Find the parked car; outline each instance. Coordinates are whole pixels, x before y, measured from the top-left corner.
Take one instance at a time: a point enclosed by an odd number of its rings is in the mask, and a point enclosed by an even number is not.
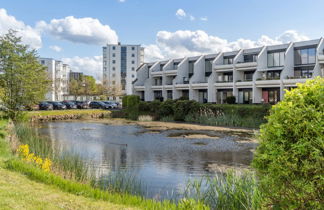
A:
[[[89,107],[89,103],[85,101],[73,101],[76,105],[78,109],[88,109]]]
[[[91,102],[90,102],[89,106],[91,107],[89,108],[98,109],[109,109],[110,107],[110,106],[100,101],[93,101]]]
[[[53,110],[53,105],[51,103],[45,102],[40,102],[39,105],[39,110]]]
[[[56,110],[65,110],[66,109],[66,105],[63,104],[59,102],[51,101],[49,101],[47,102],[53,105],[53,109]]]
[[[77,105],[73,102],[69,101],[62,101],[64,102],[60,102],[65,105],[67,109],[77,109]]]
[[[103,101],[103,103],[107,104],[109,107],[109,109],[114,109],[118,108],[118,106],[115,102],[109,101]]]

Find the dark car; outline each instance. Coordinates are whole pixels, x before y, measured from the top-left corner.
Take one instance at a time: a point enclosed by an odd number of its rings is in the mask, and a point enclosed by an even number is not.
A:
[[[98,109],[109,109],[109,105],[106,104],[100,101],[93,101],[91,102],[90,102],[89,106],[91,107],[89,108]]]
[[[103,101],[103,103],[107,104],[109,108],[110,109],[114,109],[118,108],[118,106],[115,102],[109,101]]]
[[[53,105],[47,102],[40,102],[39,105],[39,110],[53,110]]]
[[[53,109],[56,110],[65,110],[66,109],[66,105],[63,104],[59,102],[51,101],[49,101],[47,102],[53,105]]]
[[[88,109],[89,107],[89,103],[85,101],[74,101],[74,102],[76,105],[78,109]]]
[[[60,102],[65,105],[67,109],[77,109],[77,105],[73,102],[69,101],[62,101],[64,102]]]

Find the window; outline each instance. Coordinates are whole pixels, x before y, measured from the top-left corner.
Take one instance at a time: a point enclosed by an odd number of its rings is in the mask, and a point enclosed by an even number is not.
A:
[[[107,65],[107,63],[108,62],[104,61],[104,65]]]
[[[132,47],[132,50],[135,50],[135,47]]]
[[[268,58],[267,56],[268,63],[268,67],[279,67],[284,65],[285,55],[284,56],[285,52],[286,51],[279,51],[275,52],[268,52]]]
[[[270,80],[275,80],[280,79],[280,75],[281,71],[268,71],[263,74],[263,79]]]
[[[194,71],[194,65],[195,61],[189,61],[189,78],[193,75]]]
[[[104,71],[107,71],[107,69],[108,68],[104,67]]]
[[[112,67],[112,69],[114,72],[116,68],[114,67]]]
[[[179,62],[174,62],[173,67],[174,71],[175,70],[178,68]]]
[[[41,60],[41,64],[44,65],[45,65],[45,60]]]
[[[131,63],[134,64],[135,64],[135,61],[133,59]]]
[[[112,57],[115,57],[117,55],[114,53],[113,52]]]
[[[257,54],[247,54],[243,56],[244,60],[244,63],[252,62],[256,62],[257,60]]]
[[[136,75],[132,74],[132,78],[136,77],[134,76]]]
[[[229,64],[233,64],[233,61],[235,56],[224,56],[223,63],[225,65]]]
[[[135,71],[135,68],[134,67],[130,68],[133,70],[131,71]]]
[[[115,77],[115,74],[113,72],[112,77]]]
[[[296,67],[294,71],[294,76],[297,78],[311,78],[313,74],[313,72],[314,66],[307,66],[305,67]]]
[[[117,48],[114,46],[113,45],[112,50],[115,50]]]
[[[135,54],[132,54],[132,57],[135,57]]]
[[[253,80],[253,76],[254,72],[244,72],[244,81],[252,81]]]
[[[295,61],[295,65],[312,64],[314,64],[316,61],[316,51],[315,47],[311,48],[303,48],[295,49],[294,57]]]
[[[115,64],[117,62],[114,60],[112,60],[112,63]]]
[[[167,97],[168,99],[172,99],[173,97],[172,90],[167,90]]]
[[[210,75],[212,72],[212,63],[214,59],[215,58],[210,58],[212,59],[205,59],[205,76],[210,76]]]

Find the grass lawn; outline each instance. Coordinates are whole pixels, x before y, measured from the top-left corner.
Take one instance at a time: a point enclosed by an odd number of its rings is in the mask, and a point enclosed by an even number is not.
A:
[[[109,202],[97,200],[64,192],[60,190],[56,187],[36,182],[29,179],[25,176],[19,173],[10,171],[4,168],[4,161],[5,161],[12,157],[9,147],[5,139],[6,132],[5,128],[7,124],[7,120],[0,120],[0,208],[3,209],[136,209],[126,206],[113,204]]]

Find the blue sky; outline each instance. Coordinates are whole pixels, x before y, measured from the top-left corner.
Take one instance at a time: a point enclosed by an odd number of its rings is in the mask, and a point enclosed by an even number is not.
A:
[[[324,33],[324,11],[324,0],[247,0],[243,1],[235,0],[125,0],[121,2],[117,0],[81,0],[77,1],[69,0],[58,0],[52,1],[30,0],[26,1],[16,0],[0,1],[0,30],[0,34],[4,34],[9,27],[24,31],[21,35],[26,36],[27,43],[37,47],[40,56],[62,59],[75,66],[75,70],[85,71],[90,74],[99,74],[101,47],[105,42],[113,42],[117,39],[123,43],[136,44],[141,44],[147,47],[145,54],[146,60],[154,60],[177,56],[184,56],[215,52],[222,50],[226,50],[292,41],[320,38]],[[79,65],[80,61],[84,61],[85,70]],[[65,32],[65,28],[76,28],[68,32]],[[18,28],[16,20],[22,25]],[[82,18],[91,18],[86,21]],[[63,27],[62,32],[57,30]],[[88,31],[92,37],[87,36]],[[74,18],[67,19],[70,15]],[[55,24],[54,19],[59,20]]]

